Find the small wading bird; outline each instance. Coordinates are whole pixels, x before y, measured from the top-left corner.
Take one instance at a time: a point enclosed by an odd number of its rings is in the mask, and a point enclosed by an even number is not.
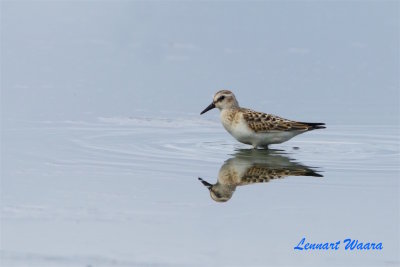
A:
[[[240,142],[251,145],[255,148],[259,147],[266,148],[271,144],[278,144],[287,141],[295,136],[308,131],[325,128],[325,123],[317,123],[299,122],[286,119],[270,114],[263,113],[240,107],[235,95],[231,91],[225,90],[221,90],[214,95],[213,102],[199,114],[201,115],[214,108],[218,108],[220,111],[220,119],[225,129],[235,138]]]
[[[283,155],[282,156],[278,150],[266,150],[242,149],[237,152],[234,157],[227,160],[221,167],[218,175],[218,179],[216,183],[212,184],[198,177],[202,184],[208,188],[212,199],[217,202],[225,202],[230,200],[237,186],[241,186],[259,183],[265,183],[275,179],[281,179],[290,176],[301,176],[324,177],[315,170],[309,167],[296,162],[292,159]]]

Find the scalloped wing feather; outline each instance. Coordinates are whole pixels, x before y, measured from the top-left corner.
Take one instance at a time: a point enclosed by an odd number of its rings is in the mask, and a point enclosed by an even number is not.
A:
[[[309,125],[294,121],[289,120],[279,117],[275,115],[258,112],[248,109],[242,109],[243,117],[247,123],[250,128],[256,132],[280,131],[306,131],[312,129]]]

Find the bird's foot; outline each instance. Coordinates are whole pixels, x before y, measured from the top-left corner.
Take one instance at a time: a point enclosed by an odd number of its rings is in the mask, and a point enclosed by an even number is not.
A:
[[[259,148],[268,150],[268,148],[269,150],[268,145],[264,145],[260,146],[256,145],[253,145],[253,149],[258,149]]]

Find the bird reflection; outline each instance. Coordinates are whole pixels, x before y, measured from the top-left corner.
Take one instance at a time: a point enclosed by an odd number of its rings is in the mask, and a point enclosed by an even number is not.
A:
[[[316,171],[308,167],[295,162],[294,160],[286,156],[279,150],[265,150],[243,149],[237,151],[232,158],[228,159],[221,167],[218,176],[218,180],[214,185],[208,182],[199,177],[198,179],[209,189],[211,198],[218,202],[225,202],[230,200],[237,186],[249,185],[251,184],[268,182],[273,179],[282,178],[289,176],[305,176],[324,177]]]

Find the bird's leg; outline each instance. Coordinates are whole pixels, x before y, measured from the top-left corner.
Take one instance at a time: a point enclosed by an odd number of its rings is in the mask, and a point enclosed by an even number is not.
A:
[[[262,148],[268,150],[268,148],[269,150],[268,145],[263,145]]]

